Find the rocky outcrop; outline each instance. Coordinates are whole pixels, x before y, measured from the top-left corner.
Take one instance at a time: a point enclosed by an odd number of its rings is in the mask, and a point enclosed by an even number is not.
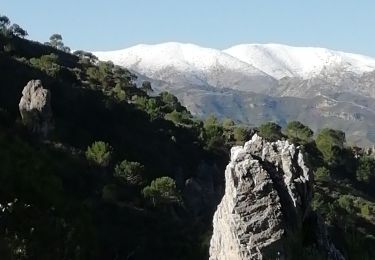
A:
[[[22,96],[19,104],[19,108],[23,123],[34,133],[42,137],[47,137],[48,134],[53,127],[52,120],[52,112],[50,102],[51,95],[49,90],[43,88],[41,80],[30,80],[24,88],[22,92]]]
[[[312,197],[312,175],[305,163],[303,154],[299,149],[287,141],[267,142],[255,134],[243,147],[234,147],[231,151],[231,160],[225,171],[225,194],[215,213],[213,223],[213,234],[210,245],[210,260],[273,259],[288,259],[287,244],[288,238],[300,233],[304,221],[310,212],[310,204]]]

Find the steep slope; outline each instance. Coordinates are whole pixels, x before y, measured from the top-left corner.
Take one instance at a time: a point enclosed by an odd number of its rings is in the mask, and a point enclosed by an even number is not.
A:
[[[141,191],[154,180],[166,177],[176,180],[176,187],[185,194],[185,180],[195,185],[189,189],[209,187],[212,194],[221,180],[215,169],[223,169],[226,162],[226,152],[214,152],[204,149],[205,144],[201,137],[202,124],[195,123],[188,113],[172,95],[151,97],[131,83],[132,76],[122,69],[103,63],[95,64],[79,57],[42,44],[15,37],[6,37],[0,33],[0,144],[2,148],[0,152],[0,254],[2,259],[124,259],[128,258],[141,259],[202,259],[208,249],[201,246],[203,236],[208,230],[213,205],[207,205],[215,194],[196,201],[196,193],[183,195],[181,206],[172,201],[160,201],[159,205],[153,204]],[[102,141],[110,145],[105,165],[87,156],[87,147]],[[137,165],[142,179],[141,183],[131,183],[117,173],[118,165]],[[163,117],[174,111],[178,111],[185,116],[184,125],[177,125]],[[115,82],[119,82],[125,95],[113,97]],[[195,218],[191,216],[184,205],[194,205]],[[4,51],[3,45],[11,43],[13,47],[12,52]],[[199,179],[200,165],[205,165],[203,177]],[[44,129],[51,130],[45,141]],[[48,127],[51,116],[55,127]]]
[[[275,78],[280,79],[284,77],[299,77],[305,79],[315,77],[323,71],[329,71],[333,72],[337,70],[359,74],[375,70],[375,59],[361,55],[341,52],[322,48],[302,47],[293,47],[285,45],[275,44],[246,44],[234,46],[223,51],[242,61],[252,65],[262,71],[270,75]]]

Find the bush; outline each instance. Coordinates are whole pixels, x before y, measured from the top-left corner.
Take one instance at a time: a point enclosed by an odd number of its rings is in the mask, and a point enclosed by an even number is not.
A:
[[[101,141],[97,141],[87,148],[86,154],[86,158],[90,161],[100,166],[104,166],[104,167],[108,166],[111,159],[112,151],[112,150],[111,146],[107,143]]]
[[[112,90],[112,95],[117,101],[121,102],[126,100],[127,96],[126,92],[125,91],[120,85],[119,82]]]
[[[142,192],[144,197],[151,200],[154,206],[158,204],[162,204],[175,203],[180,201],[180,196],[176,188],[176,186],[175,182],[172,178],[168,177],[162,177],[156,179],[152,181],[150,185],[145,187]]]
[[[212,151],[217,150],[219,150],[223,148],[225,143],[223,135],[223,127],[219,123],[216,117],[212,116],[209,116],[205,121],[203,126],[203,130],[202,135],[203,133],[203,138],[207,144],[207,148]]]
[[[7,29],[10,24],[10,21],[8,17],[3,15],[0,15],[0,30],[4,30]]]
[[[167,112],[171,112],[174,110],[178,111],[176,112],[181,112],[185,110],[186,110],[181,104],[177,98],[177,97],[168,92],[164,92],[166,91],[162,92],[161,92],[159,96],[161,100],[165,105],[164,106],[164,112],[169,113]]]
[[[95,64],[98,60],[98,58],[94,55],[92,53],[81,50],[77,50],[72,53],[80,58],[80,62],[84,64]]]
[[[341,131],[337,130],[329,129],[325,129],[321,130],[316,139],[316,145],[318,149],[322,154],[325,161],[330,165],[338,165],[342,164],[342,160],[341,155],[344,148],[345,138],[345,133]]]
[[[13,24],[13,25],[9,27],[9,32],[18,37],[24,38],[24,37],[28,36],[28,35],[27,31],[23,29],[17,24]]]
[[[175,123],[176,124],[192,124],[191,115],[186,113],[187,112],[177,112],[176,110],[172,111],[172,112],[165,115],[165,119],[169,120]]]
[[[101,86],[104,90],[109,90],[109,89],[114,87],[115,85],[112,76],[113,63],[109,62],[99,62],[98,66],[93,66],[88,68],[86,71],[87,76],[89,80],[92,84],[96,84]]]
[[[144,166],[137,162],[133,162],[125,160],[121,162],[122,163],[116,165],[115,170],[114,176],[119,179],[125,183],[132,185],[140,185],[142,184],[144,180],[143,176],[144,172]]]
[[[314,194],[311,204],[312,209],[316,211],[320,210],[320,209],[325,203],[323,197],[320,193],[314,193]]]
[[[153,92],[152,85],[151,87],[151,82],[149,81],[143,81],[142,83],[141,90],[142,90],[147,93]]]
[[[223,129],[221,125],[219,123],[216,117],[212,116],[207,117],[204,123],[205,136],[207,140],[211,139],[215,137],[221,137],[223,134]]]
[[[292,140],[294,142],[300,143],[304,144],[309,142],[312,140],[313,132],[310,128],[304,125],[298,121],[293,121],[288,123],[286,130],[288,139]]]
[[[356,176],[357,180],[361,182],[370,183],[373,178],[374,180],[375,174],[375,161],[374,159],[370,157],[364,156],[365,157],[361,157],[358,161],[358,166],[356,172]]]
[[[331,181],[330,171],[326,168],[324,167],[320,167],[316,170],[315,175],[315,180],[324,182],[328,182]]]
[[[59,50],[70,53],[70,48],[64,45],[62,36],[59,34],[52,34],[49,39],[50,41],[46,43],[45,44],[53,47]]]
[[[355,212],[354,201],[352,196],[348,195],[341,195],[338,200],[338,203],[340,207],[344,209],[350,214],[354,214]]]
[[[246,128],[240,127],[235,127],[233,131],[234,139],[238,142],[242,143],[246,141],[248,138],[248,133]]]
[[[368,204],[362,204],[360,208],[361,212],[361,215],[366,218],[368,218],[370,215],[370,208]]]
[[[268,141],[272,141],[271,142],[279,140],[283,138],[283,136],[281,132],[281,127],[277,124],[273,122],[267,122],[269,123],[262,124],[259,128],[259,135]]]
[[[34,58],[30,59],[30,61],[31,65],[45,72],[49,75],[54,77],[55,76],[58,74],[61,68],[58,64],[58,60],[59,60],[58,56],[55,54],[52,53],[48,55],[44,55],[39,58]]]
[[[232,129],[230,128],[234,127],[235,124],[233,120],[229,118],[224,118],[222,122],[222,125],[224,129]]]

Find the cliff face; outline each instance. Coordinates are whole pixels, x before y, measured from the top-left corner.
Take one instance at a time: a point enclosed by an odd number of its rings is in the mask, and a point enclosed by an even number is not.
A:
[[[231,151],[231,160],[225,171],[225,194],[215,213],[213,223],[213,234],[210,246],[210,260],[271,259],[288,259],[288,253],[286,249],[286,240],[301,230],[303,222],[310,212],[310,204],[312,196],[312,174],[305,164],[302,152],[292,144],[287,141],[279,141],[272,143],[266,141],[256,135],[242,147],[234,147]]]

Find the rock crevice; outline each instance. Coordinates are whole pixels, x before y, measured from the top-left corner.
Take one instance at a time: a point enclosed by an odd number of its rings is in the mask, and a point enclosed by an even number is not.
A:
[[[225,194],[215,213],[213,223],[213,234],[210,245],[210,260],[271,259],[287,259],[288,254],[286,245],[288,237],[298,233],[301,229],[305,219],[310,213],[310,207],[312,196],[312,174],[305,163],[302,151],[287,141],[268,142],[255,134],[243,147],[234,147],[231,151],[231,160],[225,171]]]

